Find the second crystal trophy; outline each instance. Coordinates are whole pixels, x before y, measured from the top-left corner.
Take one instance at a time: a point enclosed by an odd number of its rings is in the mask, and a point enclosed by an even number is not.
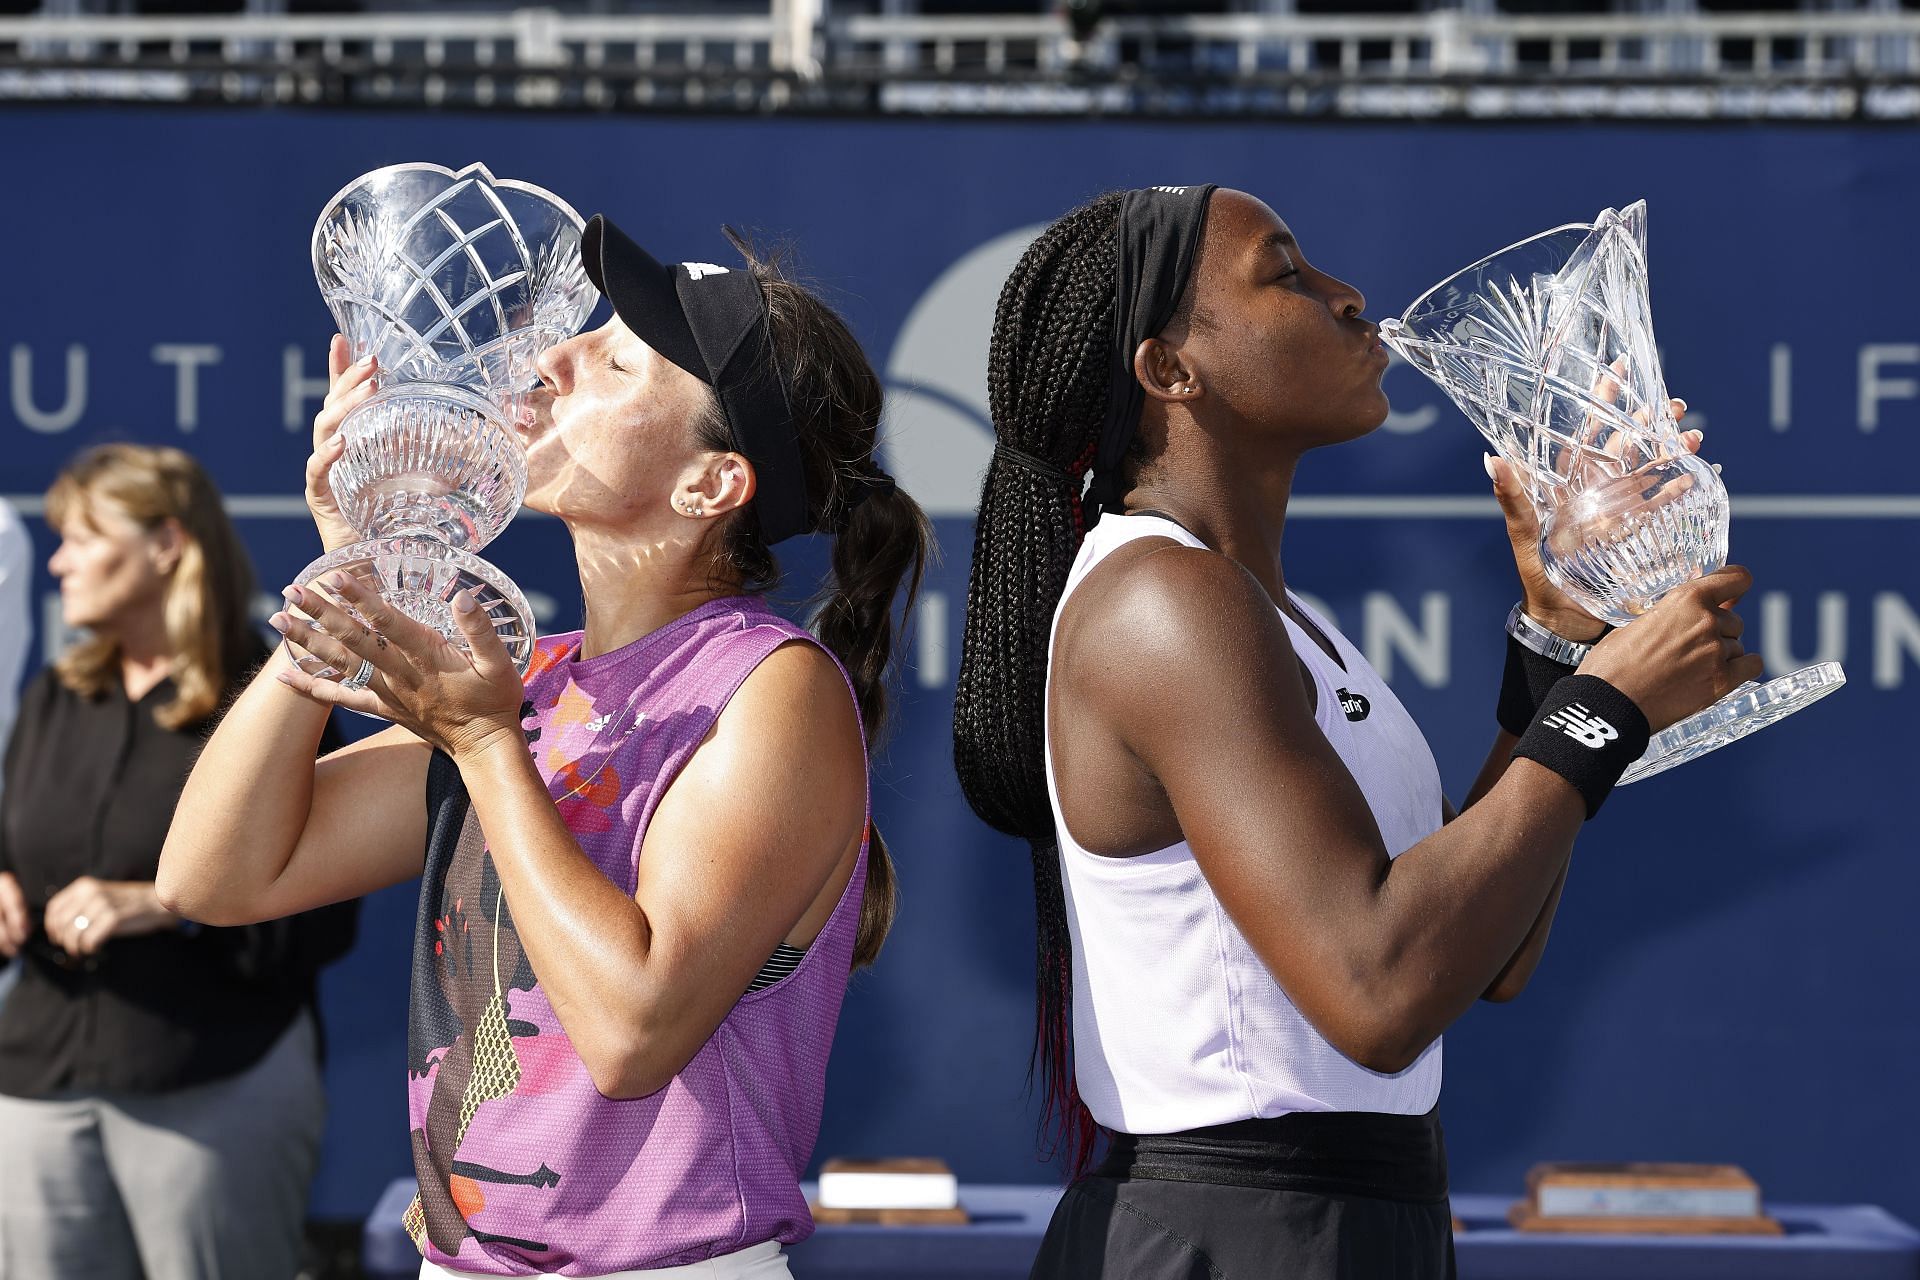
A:
[[[527,483],[526,451],[513,427],[522,395],[537,382],[537,356],[577,332],[598,300],[579,257],[582,217],[565,202],[539,187],[495,178],[482,164],[453,171],[430,163],[382,167],[355,180],[328,203],[312,234],[315,277],[355,360],[376,358],[378,390],[342,421],[343,452],[331,471],[331,488],[343,516],[364,538],[306,566],[298,582],[343,570],[369,583],[394,607],[456,643],[463,643],[450,609],[455,592],[471,590],[521,672],[529,665],[535,633],[530,607],[510,578],[475,553],[498,535],[520,507]],[[371,672],[338,673],[309,655],[301,666],[356,688]]]
[[[1440,386],[1523,480],[1539,519],[1541,561],[1550,579],[1597,618],[1619,626],[1630,623],[1674,587],[1724,566],[1727,560],[1729,501],[1718,472],[1687,449],[1671,410],[1653,337],[1645,253],[1646,208],[1644,202],[1514,244],[1444,280],[1381,328],[1381,339]],[[1717,749],[1788,715],[1839,687],[1846,678],[1837,663],[1820,663],[1770,681],[1743,685],[1716,704],[1659,733],[1620,781],[1633,782]]]

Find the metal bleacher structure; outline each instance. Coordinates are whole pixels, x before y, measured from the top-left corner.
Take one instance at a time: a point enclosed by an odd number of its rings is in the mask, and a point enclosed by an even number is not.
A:
[[[231,0],[224,4],[108,0],[0,1],[0,101],[86,100],[618,111],[650,110],[1340,117],[1358,119],[1577,118],[1920,120],[1920,13],[1894,0],[1284,0],[1026,0],[736,0],[732,3],[614,0],[536,7],[468,0]]]

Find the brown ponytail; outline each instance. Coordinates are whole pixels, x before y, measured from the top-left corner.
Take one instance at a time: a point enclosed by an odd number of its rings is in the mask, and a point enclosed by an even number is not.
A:
[[[774,353],[786,382],[810,493],[819,496],[816,525],[834,534],[830,577],[816,601],[811,629],[848,671],[869,747],[880,741],[888,710],[887,683],[906,618],[911,614],[934,543],[931,523],[918,503],[883,479],[875,455],[884,400],[881,382],[841,317],[730,229],[727,233],[766,292]],[[895,879],[887,847],[876,829],[871,833],[864,900],[853,959],[855,969],[869,965],[877,958],[896,911]],[[779,566],[750,505],[726,529],[718,567],[750,591],[766,591],[780,580]],[[733,449],[717,400],[697,431],[700,444],[720,452]],[[904,584],[904,599],[896,619],[895,602]]]

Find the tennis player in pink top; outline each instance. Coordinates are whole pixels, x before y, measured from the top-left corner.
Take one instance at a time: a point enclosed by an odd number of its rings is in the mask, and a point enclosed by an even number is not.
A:
[[[191,777],[159,868],[159,895],[171,910],[214,925],[271,919],[423,876],[414,940],[407,1099],[419,1197],[406,1217],[428,1275],[787,1277],[783,1248],[813,1230],[798,1183],[817,1137],[829,1051],[849,970],[874,958],[893,914],[891,865],[869,821],[866,747],[884,716],[897,594],[916,592],[931,536],[927,518],[875,459],[882,387],[858,345],[833,311],[767,265],[661,264],[602,217],[583,236],[585,264],[616,315],[546,354],[529,426],[527,506],[559,517],[573,536],[586,628],[542,639],[523,683],[472,600],[456,599],[471,658],[347,580],[299,584],[273,622],[290,643],[345,671],[374,664],[367,690],[312,679],[278,654],[231,709]],[[329,549],[354,541],[326,486],[343,417],[373,391],[379,369],[347,365],[344,341],[334,342],[332,389],[316,422],[307,496]],[[814,532],[832,537],[832,570],[812,633],[781,618],[761,596],[779,577],[772,546]],[[395,726],[312,763],[331,705],[381,713]]]

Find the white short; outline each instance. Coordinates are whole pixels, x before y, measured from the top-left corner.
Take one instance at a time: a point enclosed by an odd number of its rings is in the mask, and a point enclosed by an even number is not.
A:
[[[628,1270],[601,1275],[595,1280],[792,1280],[783,1249],[778,1241],[769,1241],[730,1254],[689,1264],[649,1270]],[[423,1261],[419,1280],[488,1280],[480,1274],[453,1270]]]

